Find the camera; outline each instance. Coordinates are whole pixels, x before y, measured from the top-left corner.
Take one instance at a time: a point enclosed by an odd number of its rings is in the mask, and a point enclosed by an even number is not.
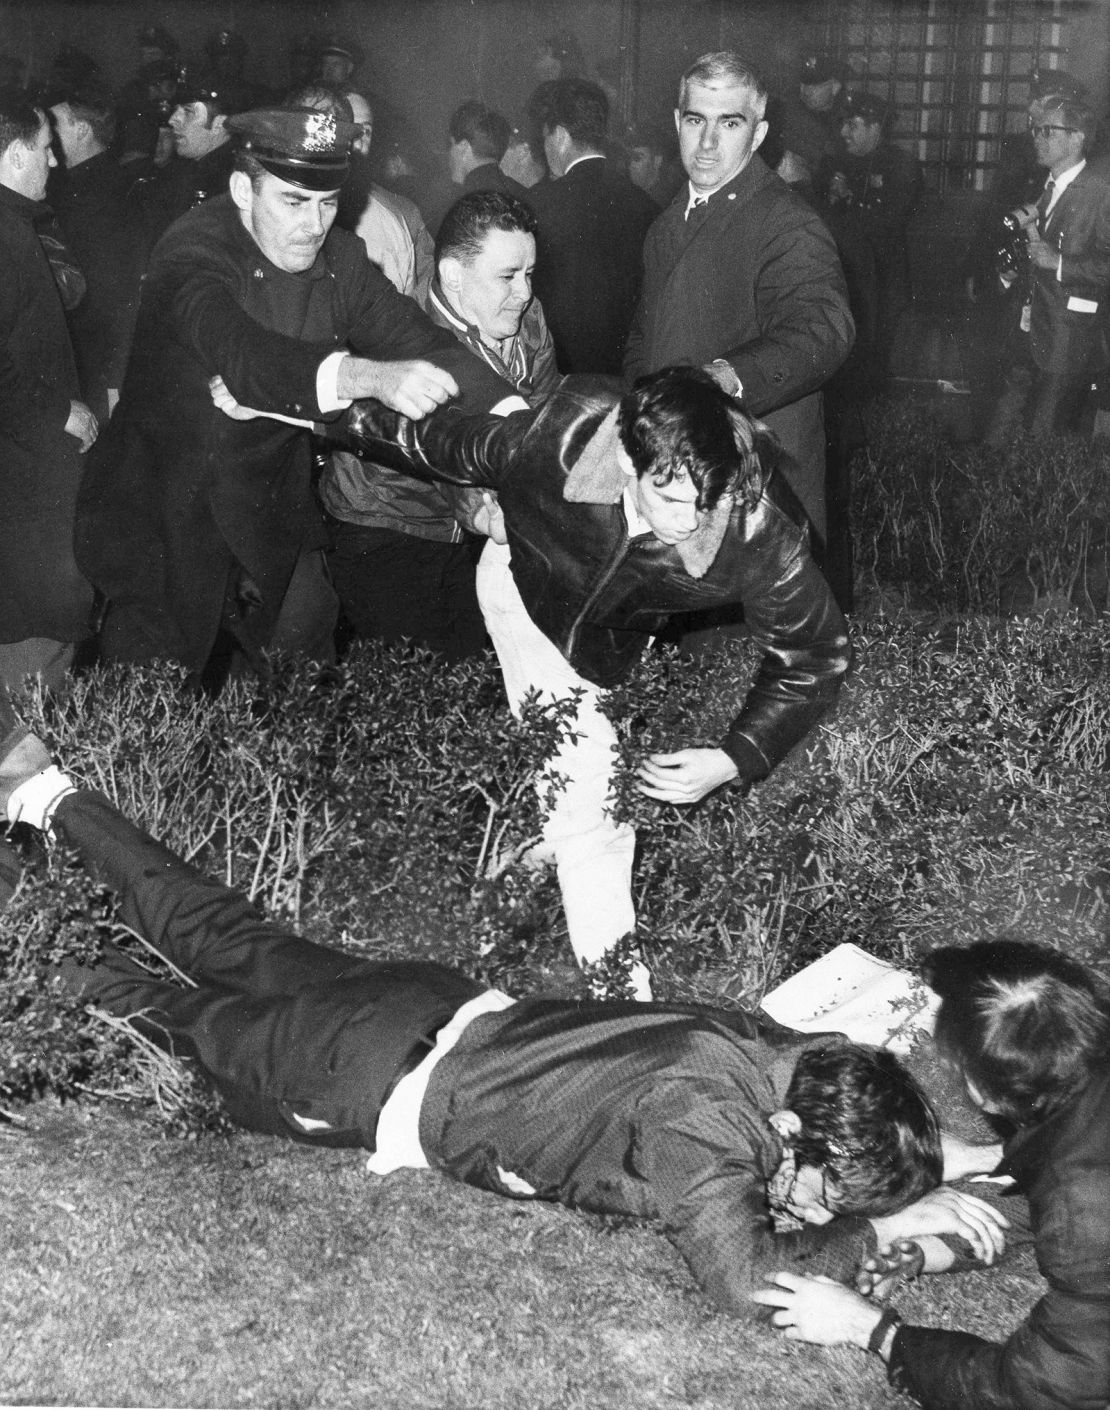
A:
[[[1030,260],[1025,233],[1025,224],[1020,217],[1022,212],[1011,212],[1002,217],[1002,230],[995,249],[996,267],[998,274],[1007,280],[1028,278],[1030,266]]]

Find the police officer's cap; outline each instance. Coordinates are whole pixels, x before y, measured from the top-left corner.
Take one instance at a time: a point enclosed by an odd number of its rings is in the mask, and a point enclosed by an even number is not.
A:
[[[165,55],[176,54],[178,46],[171,34],[161,25],[151,24],[144,27],[138,31],[137,41],[140,48],[158,48]]]
[[[175,97],[178,104],[205,103],[214,113],[231,114],[238,112],[245,104],[242,86],[232,78],[186,64],[178,70],[178,83]]]
[[[357,67],[363,57],[361,48],[348,36],[333,34],[329,34],[322,41],[317,51],[320,57],[333,56],[345,58]]]
[[[836,56],[826,52],[816,52],[803,55],[799,80],[802,85],[817,86],[834,79],[842,83],[846,82],[849,72],[847,64]]]
[[[251,111],[230,118],[227,125],[241,151],[249,152],[269,172],[284,181],[314,191],[334,190],[340,187],[348,170],[350,145],[360,129],[354,124],[316,110],[271,108]]]
[[[232,28],[221,28],[209,35],[205,42],[205,52],[213,59],[223,55],[242,58],[246,55],[246,41],[240,33]]]
[[[858,92],[847,95],[844,104],[845,117],[858,117],[868,124],[884,123],[889,119],[891,111],[890,104],[877,94],[865,92]]]

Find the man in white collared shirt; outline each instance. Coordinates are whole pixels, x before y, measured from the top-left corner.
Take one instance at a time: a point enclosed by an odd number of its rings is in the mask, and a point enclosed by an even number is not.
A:
[[[1029,335],[1026,356],[1011,370],[985,439],[991,444],[1003,443],[1022,422],[1032,435],[1046,435],[1075,427],[1094,373],[1110,364],[1103,327],[1102,306],[1110,280],[1110,184],[1104,171],[1088,163],[1085,154],[1096,119],[1086,102],[1070,92],[1045,94],[1029,105],[1029,121],[1038,163],[1049,170],[1045,189],[1035,206],[1025,207],[1019,214],[1025,226],[1032,274],[1029,300],[1021,308],[1021,329]]]

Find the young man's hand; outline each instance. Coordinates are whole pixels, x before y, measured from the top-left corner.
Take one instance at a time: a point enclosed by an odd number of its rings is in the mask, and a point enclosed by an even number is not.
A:
[[[738,773],[736,763],[722,749],[692,747],[669,753],[657,753],[647,756],[638,767],[639,791],[659,801],[680,804],[695,803],[718,787],[736,778]]]
[[[881,1248],[901,1239],[927,1235],[953,1234],[967,1241],[978,1261],[989,1265],[1005,1251],[1005,1231],[1010,1222],[988,1202],[941,1185],[902,1210],[890,1215],[870,1219]]]

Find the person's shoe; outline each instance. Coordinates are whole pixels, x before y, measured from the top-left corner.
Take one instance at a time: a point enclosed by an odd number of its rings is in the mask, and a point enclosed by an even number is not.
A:
[[[8,804],[12,794],[17,788],[37,774],[50,767],[53,761],[43,742],[28,729],[16,723],[15,728],[8,730],[0,744],[0,825],[8,819]],[[5,722],[5,713],[10,714],[10,705],[6,711],[0,707],[0,729]]]

